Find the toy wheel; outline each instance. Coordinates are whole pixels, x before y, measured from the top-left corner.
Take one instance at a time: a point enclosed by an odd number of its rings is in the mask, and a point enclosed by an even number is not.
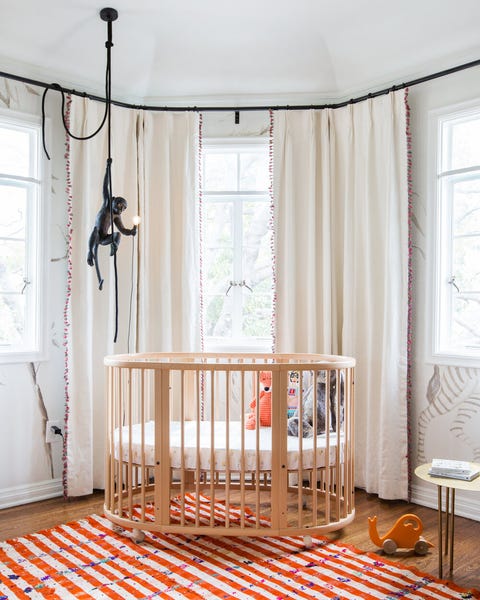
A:
[[[397,545],[395,541],[392,539],[386,539],[383,543],[383,549],[385,553],[389,555],[395,553],[397,549]]]
[[[143,542],[145,538],[145,534],[142,530],[138,529],[133,529],[132,534],[133,541],[136,543],[141,543]]]
[[[420,539],[415,543],[414,548],[414,552],[417,554],[422,556],[427,554],[428,552],[429,547],[426,541],[427,540]]]

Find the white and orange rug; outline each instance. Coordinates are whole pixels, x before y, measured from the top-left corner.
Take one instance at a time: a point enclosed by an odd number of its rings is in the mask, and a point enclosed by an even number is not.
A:
[[[47,598],[65,600],[72,598],[125,599],[169,598],[231,598],[252,599],[315,598],[346,599],[350,598],[415,599],[480,598],[480,592],[463,590],[428,575],[360,551],[352,547],[332,542],[325,538],[314,538],[312,548],[306,548],[301,537],[270,538],[220,537],[146,534],[145,541],[139,545],[124,536],[113,533],[109,521],[102,516],[93,516],[0,544],[0,599],[21,598]],[[217,504],[215,510],[216,519],[222,519],[222,504]],[[211,503],[205,503],[205,518]],[[232,519],[239,512],[232,508]]]

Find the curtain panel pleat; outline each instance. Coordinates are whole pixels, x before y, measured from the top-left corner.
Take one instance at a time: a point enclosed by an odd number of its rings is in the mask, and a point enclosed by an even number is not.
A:
[[[140,197],[140,211],[143,217],[140,239],[139,304],[138,323],[138,350],[143,351],[198,351],[200,347],[199,302],[198,296],[199,282],[199,249],[197,165],[199,122],[196,113],[175,112],[151,113],[145,111],[141,147],[142,193]]]
[[[115,303],[113,262],[108,246],[99,248],[100,269],[105,280],[103,290],[99,292],[95,270],[87,265],[88,239],[102,201],[102,186],[107,154],[107,129],[88,142],[71,141],[69,161],[71,172],[72,215],[71,264],[71,296],[69,306],[67,342],[68,350],[66,484],[68,496],[88,495],[95,488],[102,488],[104,481],[104,435],[105,411],[103,358],[108,354],[151,350],[162,351],[198,349],[198,312],[196,296],[193,290],[198,272],[198,248],[195,225],[195,169],[198,116],[184,113],[153,115],[141,111],[112,107],[112,195],[125,197],[129,205],[122,215],[124,225],[131,228],[133,216],[138,214],[142,217],[137,236],[122,236],[117,254],[119,302],[119,326],[117,343],[113,344]],[[70,115],[70,128],[77,135],[85,135],[95,130],[103,115],[104,105],[90,100],[73,97]]]
[[[276,277],[276,350],[282,352],[313,352],[351,355],[357,359],[355,391],[355,435],[356,485],[385,498],[408,498],[408,435],[406,390],[408,310],[408,190],[406,101],[402,91],[338,109],[276,112],[274,116],[274,172]]]

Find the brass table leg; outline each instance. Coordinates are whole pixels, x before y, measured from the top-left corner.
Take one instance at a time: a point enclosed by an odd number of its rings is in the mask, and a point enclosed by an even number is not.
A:
[[[455,504],[455,489],[446,488],[445,499],[445,537],[443,540],[443,523],[442,486],[438,485],[438,532],[439,578],[443,578],[443,555],[449,556],[449,571],[450,577],[453,573],[454,549],[454,526]]]
[[[438,515],[438,547],[439,565],[438,569],[439,573],[439,578],[441,579],[443,575],[443,564],[442,541],[443,534],[442,529],[442,488],[439,484],[438,489],[438,505],[437,509]]]
[[[449,543],[450,557],[450,575],[454,574],[453,573],[454,548],[454,528],[455,506],[455,488],[452,488],[451,493],[451,508],[450,517],[451,521],[450,526],[450,539]]]
[[[446,558],[449,553],[449,542],[450,536],[449,538],[450,519],[449,517],[450,513],[450,490],[447,486],[445,489],[445,551],[444,553]]]

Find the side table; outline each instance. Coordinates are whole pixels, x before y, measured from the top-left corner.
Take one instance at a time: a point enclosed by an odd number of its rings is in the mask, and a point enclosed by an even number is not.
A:
[[[455,491],[458,490],[480,491],[480,476],[471,481],[466,481],[457,479],[431,476],[428,472],[431,466],[431,462],[418,466],[415,470],[415,474],[421,479],[438,486],[438,541],[439,563],[439,577],[443,578],[443,551],[442,547],[443,527],[442,488],[445,488],[445,556],[450,558],[450,576],[453,571],[454,543],[454,524],[455,502]],[[472,463],[472,468],[480,468],[480,464]]]

